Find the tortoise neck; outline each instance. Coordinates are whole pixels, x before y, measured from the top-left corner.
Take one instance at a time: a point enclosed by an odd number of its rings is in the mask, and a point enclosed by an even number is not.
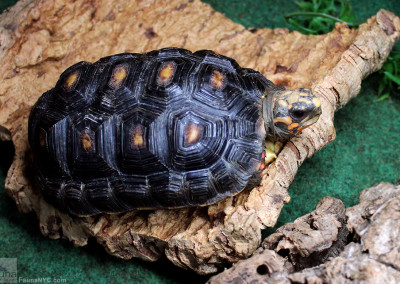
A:
[[[266,136],[269,137],[276,138],[277,136],[274,125],[274,118],[273,107],[274,97],[276,93],[277,92],[267,92],[263,100],[262,109],[265,130],[266,132]]]

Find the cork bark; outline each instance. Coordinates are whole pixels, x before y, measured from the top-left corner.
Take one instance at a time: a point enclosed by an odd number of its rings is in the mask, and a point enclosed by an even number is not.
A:
[[[211,278],[208,283],[212,284],[225,283],[389,283],[398,283],[400,276],[400,186],[383,182],[362,191],[359,204],[345,210],[343,203],[338,199],[327,197],[320,201],[315,211],[297,219],[294,223],[286,224],[264,240],[262,247],[257,250],[253,256],[248,259],[239,261],[231,268]]]
[[[43,0],[23,0],[0,18],[0,57],[2,61],[0,68],[0,125],[8,129],[15,147],[15,156],[4,186],[22,213],[35,212],[39,220],[41,232],[50,238],[65,238],[79,246],[86,245],[89,237],[94,237],[110,254],[126,259],[135,257],[154,262],[164,254],[176,265],[204,274],[216,272],[218,268],[250,256],[261,243],[261,230],[274,225],[283,205],[290,200],[288,188],[302,162],[336,138],[333,123],[334,112],[358,94],[362,79],[380,68],[399,36],[400,20],[390,12],[381,10],[356,30],[339,23],[329,35],[306,36],[283,29],[247,29],[233,22],[200,1],[173,0],[169,1]],[[208,207],[173,210],[133,211],[122,214],[105,214],[83,218],[67,216],[45,202],[33,183],[32,154],[27,141],[27,122],[30,109],[42,93],[53,87],[62,71],[71,65],[82,60],[93,62],[104,56],[125,52],[143,52],[170,46],[186,48],[190,50],[209,49],[236,59],[241,66],[256,69],[275,83],[290,88],[308,87],[321,98],[323,114],[318,122],[285,145],[274,162],[265,169],[261,185]]]

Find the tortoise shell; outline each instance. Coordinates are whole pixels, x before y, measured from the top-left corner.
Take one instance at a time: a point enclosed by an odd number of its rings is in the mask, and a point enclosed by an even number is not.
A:
[[[29,119],[29,142],[34,153],[37,182],[46,200],[62,211],[77,215],[91,215],[103,212],[121,212],[134,209],[171,208],[210,204],[240,192],[259,169],[264,149],[265,132],[262,114],[262,96],[273,84],[256,71],[242,68],[232,59],[207,51],[192,52],[183,49],[169,48],[142,54],[122,54],[105,57],[94,63],[82,62],[75,64],[62,73],[55,87],[42,95],[32,110]]]

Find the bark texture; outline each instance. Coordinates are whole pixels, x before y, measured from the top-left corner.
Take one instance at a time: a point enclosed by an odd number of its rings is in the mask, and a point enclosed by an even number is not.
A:
[[[398,283],[400,275],[400,185],[395,186],[387,183],[381,183],[363,191],[360,196],[360,203],[354,207],[348,208],[345,213],[343,203],[339,200],[328,197],[321,200],[315,211],[298,219],[293,223],[286,224],[264,240],[263,245],[251,258],[239,261],[231,268],[211,278],[208,282],[213,284],[222,283]]]
[[[134,257],[153,261],[165,254],[176,265],[204,274],[216,272],[218,268],[250,256],[261,243],[261,229],[274,225],[283,205],[291,200],[287,190],[302,162],[335,138],[333,123],[334,112],[358,94],[362,79],[380,68],[399,36],[400,20],[390,12],[382,10],[355,31],[339,23],[331,33],[318,36],[306,36],[283,29],[271,29],[248,30],[212,10],[210,6],[199,1],[172,0],[168,1],[144,0],[140,1],[106,0],[23,0],[0,18],[0,57],[2,61],[0,68],[0,124],[10,130],[12,140],[15,145],[15,157],[6,179],[5,188],[23,213],[36,212],[42,233],[51,238],[65,238],[79,246],[84,246],[92,235],[110,254],[126,259]],[[30,109],[42,93],[53,87],[62,71],[79,60],[95,61],[104,56],[125,52],[143,52],[169,46],[182,47],[190,50],[209,49],[236,59],[240,65],[258,70],[275,83],[290,88],[308,87],[321,98],[323,113],[318,123],[309,128],[286,144],[275,161],[266,168],[260,186],[208,207],[191,209],[144,211],[134,211],[122,214],[104,214],[88,218],[75,218],[62,214],[44,201],[40,193],[32,184],[31,154],[27,139],[27,121]]]

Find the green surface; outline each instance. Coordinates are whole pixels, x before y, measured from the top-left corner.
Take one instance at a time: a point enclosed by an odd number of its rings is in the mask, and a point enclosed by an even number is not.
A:
[[[12,0],[0,0],[0,12],[1,12],[7,8],[11,6],[18,1]]]
[[[336,140],[303,164],[290,188],[291,202],[285,206],[279,219],[278,225],[292,220],[311,211],[322,197],[329,195],[342,199],[348,207],[357,203],[359,191],[381,181],[396,182],[400,171],[400,93],[382,102],[376,102],[377,76],[372,76],[364,81],[360,95],[336,114],[335,123],[337,134]],[[138,260],[124,261],[108,255],[103,249],[93,241],[85,248],[76,248],[66,241],[46,239],[40,233],[36,218],[32,215],[24,215],[18,212],[15,205],[3,190],[5,166],[3,160],[0,169],[0,257],[18,257],[18,276],[27,279],[46,277],[58,279],[66,279],[68,283],[113,283],[129,282],[140,283],[203,283],[207,278],[177,268],[164,259],[155,263],[148,263]],[[229,1],[207,0],[214,8],[234,20],[248,27],[286,27],[283,14],[297,10],[293,1],[261,1]],[[400,16],[400,6],[398,1],[371,1],[363,0],[352,3],[358,22],[363,22],[382,7],[391,10]],[[0,145],[1,160],[11,150],[4,143]],[[16,1],[0,1],[1,10]]]

